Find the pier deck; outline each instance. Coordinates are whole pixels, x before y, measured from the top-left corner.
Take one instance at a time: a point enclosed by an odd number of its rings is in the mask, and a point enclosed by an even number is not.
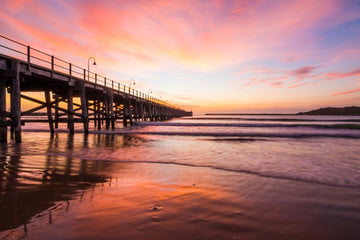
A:
[[[23,118],[25,116],[32,116],[37,111],[45,109],[50,132],[54,133],[60,122],[66,122],[70,133],[74,133],[74,122],[82,122],[84,133],[88,134],[90,121],[92,121],[95,127],[100,130],[103,126],[107,129],[115,129],[115,122],[121,120],[124,126],[132,125],[134,121],[154,121],[192,115],[192,113],[166,102],[150,96],[125,85],[92,72],[8,38],[0,35],[0,142],[7,142],[7,129],[10,128],[16,142],[21,142],[21,125],[42,120]],[[22,112],[21,99],[33,102],[35,107]],[[43,92],[43,100],[29,96],[28,92]],[[10,96],[10,111],[6,110],[7,92]]]

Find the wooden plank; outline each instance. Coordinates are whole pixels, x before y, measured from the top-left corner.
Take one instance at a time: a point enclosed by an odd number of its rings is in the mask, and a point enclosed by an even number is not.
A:
[[[42,101],[25,95],[21,95],[21,97],[30,101],[32,101],[46,106],[46,103]],[[52,107],[56,110],[57,109],[67,114],[69,114],[69,113],[68,109],[65,109],[61,107],[57,107],[56,105]],[[60,99],[51,102],[52,105],[57,102],[63,101],[67,103],[69,102],[67,101],[65,101],[59,98]],[[73,111],[72,113],[73,115],[78,117],[82,117],[82,115],[78,113],[76,113]]]
[[[48,119],[22,119],[21,121],[25,123],[36,123],[34,122],[41,123],[47,123],[48,121]],[[68,118],[58,118],[58,122],[65,123],[69,122],[68,121]],[[83,121],[82,119],[78,118],[74,118],[73,121],[75,123],[82,123]]]
[[[22,116],[31,115],[31,113],[35,112],[46,107],[46,104],[42,104],[41,106],[36,107],[32,109],[30,109],[21,113]]]

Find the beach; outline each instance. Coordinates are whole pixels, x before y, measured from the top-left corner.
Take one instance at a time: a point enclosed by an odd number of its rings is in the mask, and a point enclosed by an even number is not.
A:
[[[0,21],[0,240],[290,240],[360,240],[360,35],[360,0],[292,0],[254,1],[244,0],[180,1],[139,0],[123,1],[6,0],[1,2]]]
[[[29,127],[23,134],[23,140],[20,145],[11,141],[1,145],[0,164],[1,187],[0,204],[0,239],[357,239],[360,235],[360,168],[358,150],[360,143],[360,131],[352,125],[358,125],[357,118],[300,118],[275,116],[262,117],[250,116],[222,120],[210,117],[175,119],[167,122],[145,123],[135,127],[100,133],[93,131],[88,135],[77,133],[73,135],[61,131],[52,136],[46,132],[44,126]]]

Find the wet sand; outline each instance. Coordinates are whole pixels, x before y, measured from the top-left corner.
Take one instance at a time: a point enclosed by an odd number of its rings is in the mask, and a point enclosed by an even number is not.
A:
[[[229,171],[207,167],[186,166],[164,163],[137,163],[100,160],[85,160],[60,153],[67,148],[75,152],[79,144],[70,140],[64,145],[52,139],[44,140],[43,146],[35,148],[25,143],[21,145],[11,144],[1,148],[1,161],[0,232],[0,239],[357,239],[360,235],[360,189],[343,187],[330,186],[322,184],[257,176],[252,174]],[[103,140],[86,142],[90,148],[103,143],[111,149],[115,144],[101,137]],[[141,138],[132,138],[126,144],[141,144]]]

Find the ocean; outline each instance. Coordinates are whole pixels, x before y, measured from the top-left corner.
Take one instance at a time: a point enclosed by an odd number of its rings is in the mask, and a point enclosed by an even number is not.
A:
[[[77,132],[73,135],[68,135],[65,124],[61,126],[52,137],[45,123],[29,123],[25,125],[21,144],[14,143],[11,139],[0,147],[0,239],[319,239],[360,239],[360,116],[259,115],[201,115],[161,122],[138,122],[134,127],[122,128],[120,122],[116,130],[91,130],[87,136],[81,133],[81,124],[76,125]]]

